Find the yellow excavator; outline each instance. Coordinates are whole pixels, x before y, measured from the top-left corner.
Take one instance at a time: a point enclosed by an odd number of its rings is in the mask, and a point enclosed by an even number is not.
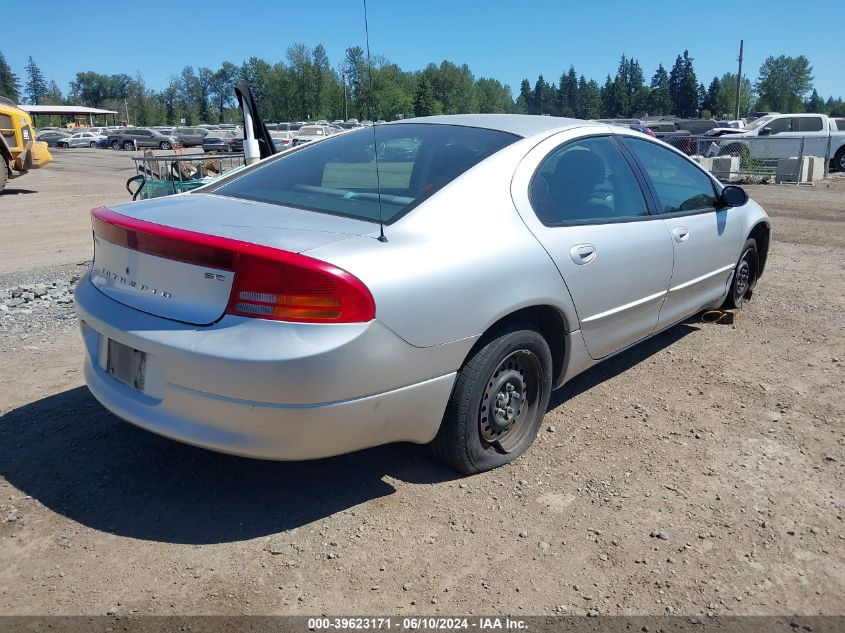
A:
[[[35,131],[31,117],[14,103],[8,99],[0,96],[0,194],[4,189],[8,180],[24,175],[30,170],[45,166],[53,160],[46,143],[35,140]]]

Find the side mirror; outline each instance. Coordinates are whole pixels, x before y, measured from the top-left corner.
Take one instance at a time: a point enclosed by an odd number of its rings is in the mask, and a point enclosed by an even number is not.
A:
[[[759,135],[760,136],[766,136],[771,134],[772,132],[771,128],[767,127],[765,127],[760,130]]]
[[[721,206],[724,207],[737,207],[742,206],[748,202],[748,195],[745,190],[738,186],[728,185],[722,191],[720,198]]]

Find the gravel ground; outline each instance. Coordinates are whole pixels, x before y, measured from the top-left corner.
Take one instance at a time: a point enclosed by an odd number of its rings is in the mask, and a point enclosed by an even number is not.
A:
[[[565,614],[845,614],[845,570],[843,393],[845,380],[845,178],[814,187],[760,186],[747,188],[774,216],[775,232],[768,268],[752,300],[731,326],[686,322],[593,369],[555,393],[536,445],[512,466],[464,479],[430,461],[422,447],[397,445],[315,462],[273,463],[223,456],[168,441],[121,422],[98,405],[82,385],[80,343],[71,308],[59,304],[0,314],[0,614],[441,614],[460,613]],[[47,168],[19,185],[45,188],[35,196],[36,209],[57,209],[50,235],[77,236],[59,249],[1,248],[0,289],[77,277],[90,254],[86,209],[109,198],[50,192],[69,170],[85,178],[88,150],[76,164],[63,152],[56,175]],[[14,235],[27,220],[18,197],[0,199],[1,235]],[[116,168],[103,190],[117,193],[123,173]],[[80,191],[98,187],[108,176],[98,171]],[[121,154],[102,151],[97,160],[117,161]]]

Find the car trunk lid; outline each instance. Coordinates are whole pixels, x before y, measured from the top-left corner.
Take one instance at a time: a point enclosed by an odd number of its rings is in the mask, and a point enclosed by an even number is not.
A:
[[[256,245],[290,253],[299,253],[337,241],[374,233],[372,223],[275,205],[205,194],[185,194],[93,211],[95,254],[91,278],[96,287],[114,300],[147,313],[192,324],[203,325],[215,322],[226,310],[234,283],[237,258],[241,250]]]

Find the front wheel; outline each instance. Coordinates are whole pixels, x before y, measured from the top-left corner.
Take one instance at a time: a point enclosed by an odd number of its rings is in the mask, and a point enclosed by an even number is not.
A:
[[[161,142],[159,146],[161,150],[168,150],[172,149],[172,147],[171,143],[164,141],[162,142]]]
[[[97,142],[90,142],[89,145],[90,148],[96,148],[97,146]]]
[[[746,300],[750,300],[759,275],[759,258],[756,242],[753,238],[749,238],[742,249],[742,253],[734,271],[734,275],[725,305],[728,308],[740,308]]]
[[[123,149],[127,151],[130,151],[134,149],[134,145],[133,142],[129,141],[125,141],[122,145]]]
[[[4,159],[0,156],[0,194],[4,190],[8,180],[8,168]]]
[[[511,462],[525,451],[534,441],[546,411],[552,385],[552,359],[549,347],[542,335],[525,324],[502,329],[471,356],[460,370],[437,435],[430,446],[435,458],[462,474],[479,473]]]
[[[120,145],[119,141],[115,140],[113,141],[112,141],[110,145],[113,150],[118,150],[120,149]]]
[[[58,148],[67,148],[70,146],[66,143],[60,142],[56,144]]]

